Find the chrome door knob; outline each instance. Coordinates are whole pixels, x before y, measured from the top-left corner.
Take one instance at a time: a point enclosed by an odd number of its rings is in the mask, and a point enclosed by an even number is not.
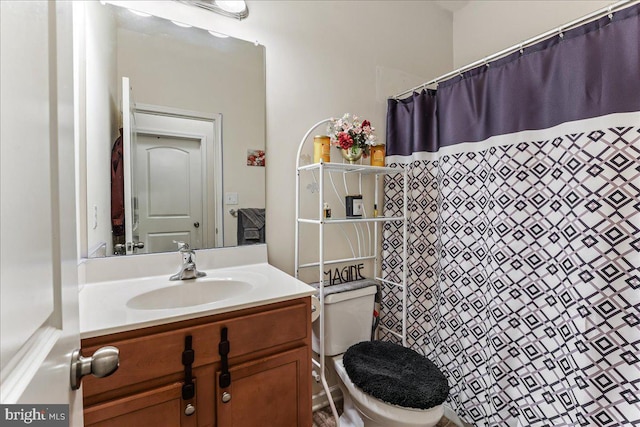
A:
[[[83,357],[78,349],[73,352],[71,360],[71,368],[70,381],[72,390],[77,390],[80,386],[82,377],[86,375],[91,374],[99,378],[108,376],[114,373],[119,368],[119,349],[112,346],[107,346],[97,349],[91,357]]]

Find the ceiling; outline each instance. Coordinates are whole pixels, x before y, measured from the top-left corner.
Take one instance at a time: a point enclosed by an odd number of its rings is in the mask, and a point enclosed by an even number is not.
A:
[[[469,1],[471,0],[439,0],[435,2],[435,3],[442,8],[449,11],[454,12],[455,12],[461,9],[471,2]]]

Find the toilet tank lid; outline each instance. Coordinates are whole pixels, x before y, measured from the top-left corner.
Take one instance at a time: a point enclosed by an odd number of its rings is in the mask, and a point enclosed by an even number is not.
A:
[[[377,291],[379,285],[378,281],[371,279],[364,279],[360,280],[331,285],[324,285],[325,304],[329,304],[363,296],[375,294]],[[309,284],[317,289],[319,289],[319,283],[316,283]]]

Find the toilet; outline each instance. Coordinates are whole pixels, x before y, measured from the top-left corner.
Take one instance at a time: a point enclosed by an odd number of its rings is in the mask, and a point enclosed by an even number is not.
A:
[[[324,317],[325,321],[325,357],[331,357],[339,380],[339,385],[343,395],[343,413],[340,417],[340,427],[434,427],[445,413],[443,404],[447,397],[449,389],[446,378],[431,361],[412,350],[393,343],[371,340],[374,300],[377,289],[377,282],[370,279],[325,287]],[[312,342],[314,352],[319,353],[320,337],[318,320],[312,324],[313,333]]]

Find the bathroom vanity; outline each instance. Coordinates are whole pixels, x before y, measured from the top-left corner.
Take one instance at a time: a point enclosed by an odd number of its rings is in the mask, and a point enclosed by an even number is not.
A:
[[[266,263],[208,271],[208,281],[167,282],[164,276],[88,284],[81,292],[82,355],[89,357],[102,346],[116,346],[119,350],[120,366],[113,375],[102,378],[87,376],[82,379],[85,426],[216,426],[220,427],[283,426],[311,427],[311,295],[314,290]],[[239,287],[238,294],[204,304],[194,305],[176,294],[165,300],[158,296],[170,291],[193,290],[190,286],[215,286],[223,284],[225,277],[250,286],[249,291]]]

